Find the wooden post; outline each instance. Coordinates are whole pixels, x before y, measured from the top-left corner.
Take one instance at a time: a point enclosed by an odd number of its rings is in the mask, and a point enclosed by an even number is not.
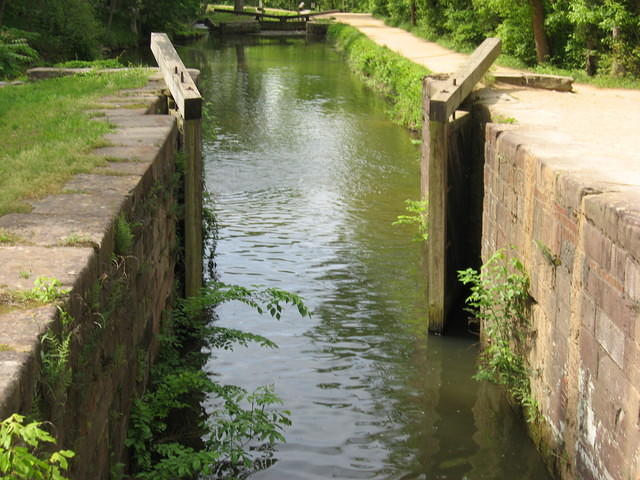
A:
[[[182,119],[182,143],[185,156],[184,191],[185,212],[184,225],[185,271],[185,293],[187,297],[199,294],[203,281],[202,209],[203,192],[202,183],[202,143],[201,122],[202,98],[194,82],[174,48],[166,34],[162,33],[151,33],[151,48]]]
[[[447,196],[448,121],[430,120],[430,99],[436,92],[433,78],[425,77],[423,85],[424,109],[425,115],[423,129],[423,158],[421,163],[423,183],[422,197],[428,202],[427,211],[429,236],[427,246],[427,294],[429,331],[433,333],[442,334],[444,330],[445,317],[446,253],[447,234],[446,230]]]
[[[496,38],[488,38],[478,47],[464,64],[453,74],[440,77],[425,77],[423,84],[424,115],[422,156],[421,165],[421,195],[428,203],[427,211],[429,236],[427,244],[427,300],[429,331],[438,334],[444,333],[447,313],[447,296],[445,290],[447,283],[447,212],[449,139],[450,117],[467,97],[500,53],[500,40]]]
[[[183,121],[183,145],[185,156],[184,189],[185,208],[184,213],[184,226],[185,236],[184,240],[185,256],[185,293],[186,297],[198,295],[202,287],[203,273],[202,207],[203,195],[202,128],[201,119],[192,119]]]

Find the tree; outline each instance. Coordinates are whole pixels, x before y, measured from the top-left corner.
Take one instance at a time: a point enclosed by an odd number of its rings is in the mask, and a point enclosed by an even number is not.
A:
[[[548,41],[544,26],[545,20],[545,16],[543,0],[530,0],[532,11],[532,26],[534,37],[536,53],[536,58],[538,63],[545,63],[549,58],[550,53]]]
[[[0,26],[2,26],[3,22],[4,13],[5,9],[5,6],[8,1],[9,0],[0,0]]]

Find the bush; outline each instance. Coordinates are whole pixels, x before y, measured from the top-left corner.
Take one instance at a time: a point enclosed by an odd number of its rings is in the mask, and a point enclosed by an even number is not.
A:
[[[20,74],[25,66],[27,66],[38,58],[37,52],[29,46],[27,38],[27,33],[15,29],[1,28],[0,31],[0,78],[11,78]]]
[[[42,443],[55,443],[55,438],[41,428],[42,424],[38,422],[34,422],[24,425],[25,417],[15,414],[0,423],[0,478],[9,478],[15,480],[67,480],[61,473],[69,468],[68,459],[74,457],[74,452],[67,450],[62,450],[49,454],[38,451]]]
[[[85,59],[95,58],[100,52],[99,40],[102,33],[102,28],[96,20],[91,2],[87,0],[12,0],[6,4],[5,20],[7,24],[32,31],[39,35],[31,42],[33,46],[45,59],[56,60],[68,58]]]

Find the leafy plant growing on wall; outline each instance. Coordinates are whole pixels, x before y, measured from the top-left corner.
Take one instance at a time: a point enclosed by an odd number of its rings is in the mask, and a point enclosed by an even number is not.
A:
[[[405,208],[408,214],[404,215],[398,215],[397,220],[392,223],[392,225],[417,225],[418,231],[414,237],[414,241],[427,241],[429,236],[428,231],[428,220],[426,215],[428,202],[426,201],[416,201],[407,199],[405,202]]]
[[[64,405],[67,397],[67,392],[72,380],[72,370],[69,364],[71,352],[71,326],[74,318],[58,306],[60,325],[60,332],[56,333],[53,329],[49,329],[41,338],[41,368],[39,382],[40,392],[44,399],[53,404]]]
[[[276,348],[275,344],[262,336],[218,326],[205,321],[205,313],[212,307],[230,301],[238,301],[250,306],[260,313],[268,313],[275,318],[280,318],[285,304],[295,306],[301,316],[309,316],[308,309],[297,295],[276,288],[256,289],[213,282],[203,289],[200,296],[182,300],[174,311],[162,334],[160,356],[152,371],[150,388],[143,396],[135,401],[131,417],[127,444],[132,450],[135,461],[136,478],[160,480],[165,479],[188,478],[198,475],[210,475],[214,478],[234,478],[242,472],[250,471],[267,456],[277,442],[284,442],[283,429],[290,424],[288,411],[276,408],[281,402],[271,387],[261,387],[251,393],[235,385],[223,385],[208,376],[200,367],[203,352],[198,348],[185,354],[185,348],[196,339],[204,339],[205,347],[228,349],[253,342],[269,348]],[[189,414],[201,414],[201,408],[197,396],[203,392],[218,399],[218,406],[200,426],[197,442],[187,434],[176,435],[171,428],[172,421]]]
[[[466,300],[469,310],[480,323],[485,346],[480,356],[478,370],[474,378],[478,380],[487,380],[504,386],[513,398],[525,408],[528,421],[534,421],[538,414],[538,405],[531,395],[529,372],[524,357],[527,347],[527,340],[531,333],[527,313],[530,297],[528,292],[529,280],[523,265],[517,258],[508,258],[504,250],[499,250],[481,267],[480,271],[470,268],[458,272],[458,278],[464,284],[470,286],[471,293]]]
[[[30,290],[26,291],[22,295],[24,299],[34,301],[45,304],[53,302],[65,295],[71,290],[62,288],[62,284],[59,279],[41,276],[34,279],[34,287]]]
[[[0,423],[0,478],[20,480],[68,480],[63,474],[69,467],[68,460],[75,455],[73,451],[67,450],[61,450],[51,453],[44,453],[40,447],[44,443],[50,443],[55,444],[55,438],[41,428],[42,423],[34,422],[24,425],[25,417],[18,414],[14,414]]]

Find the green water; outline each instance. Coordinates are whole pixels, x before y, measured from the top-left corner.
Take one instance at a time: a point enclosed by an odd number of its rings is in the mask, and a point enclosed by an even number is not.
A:
[[[217,311],[222,324],[266,335],[281,346],[275,352],[252,348],[213,353],[206,369],[220,381],[252,388],[271,383],[292,413],[293,425],[286,431],[287,443],[279,447],[269,467],[253,473],[251,479],[547,479],[547,474],[524,429],[521,419],[511,411],[495,388],[472,380],[478,348],[473,337],[428,337],[426,330],[422,245],[410,241],[414,232],[408,227],[391,227],[396,216],[403,213],[405,199],[419,198],[419,152],[407,132],[387,121],[384,102],[359,81],[330,47],[298,40],[271,39],[250,44],[210,41],[180,50],[186,64],[202,69],[201,90],[205,98],[204,148],[207,187],[213,195],[220,228],[215,267],[222,282],[276,286],[301,294],[312,309],[313,318],[301,320],[291,312],[278,321],[258,317],[243,306],[229,305]]]

